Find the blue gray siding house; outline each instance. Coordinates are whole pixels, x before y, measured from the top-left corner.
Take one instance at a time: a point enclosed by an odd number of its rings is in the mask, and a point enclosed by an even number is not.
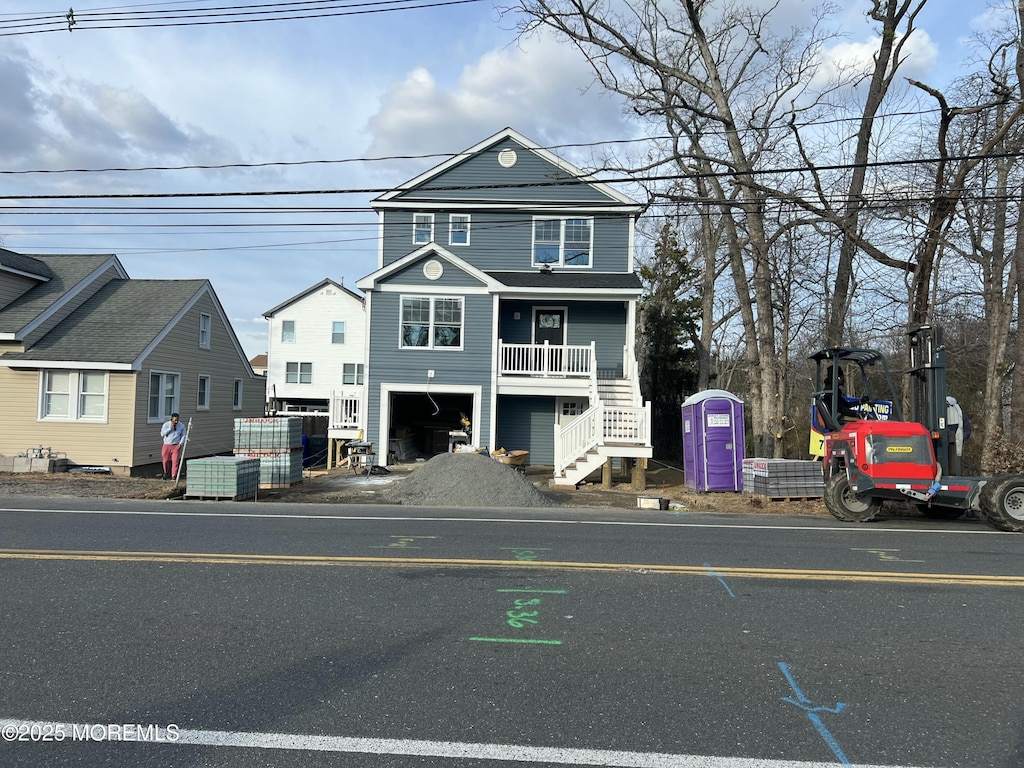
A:
[[[555,481],[575,485],[612,458],[650,458],[650,408],[640,398],[634,351],[636,308],[642,286],[632,267],[635,219],[642,208],[638,203],[508,128],[374,200],[382,233],[376,270],[356,284],[366,295],[369,329],[367,352],[367,439],[375,444],[380,463],[388,463],[396,445],[413,441],[426,455],[447,450],[466,417],[471,423],[471,446],[529,451],[529,463],[554,466]]]

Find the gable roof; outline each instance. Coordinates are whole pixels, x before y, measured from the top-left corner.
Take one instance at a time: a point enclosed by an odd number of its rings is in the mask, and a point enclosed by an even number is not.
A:
[[[363,296],[351,290],[343,285],[329,278],[325,279],[279,304],[271,309],[263,313],[263,317],[268,319],[281,310],[317,291],[328,286],[332,286],[342,291],[359,302],[363,302]]]
[[[89,285],[94,278],[111,268],[122,278],[127,278],[127,273],[115,255],[36,255],[29,257],[9,252],[4,253],[22,257],[30,262],[18,261],[23,264],[40,263],[50,275],[47,280],[38,284],[0,310],[0,338],[19,339]]]
[[[419,261],[429,257],[439,257],[449,262],[459,269],[477,280],[489,289],[497,288],[498,284],[483,271],[436,243],[428,243],[403,257],[379,269],[357,281],[357,286],[362,290],[374,290],[381,281],[394,274],[402,271]]]
[[[208,280],[146,280],[123,279],[110,281],[29,349],[20,353],[9,353],[0,357],[0,365],[16,367],[60,366],[117,370],[140,370],[144,359],[202,295],[209,294],[213,299],[240,358],[248,363]]]
[[[637,273],[608,273],[585,270],[575,271],[483,271],[435,243],[430,243],[361,279],[357,284],[362,290],[373,291],[385,279],[427,258],[440,257],[480,281],[489,293],[565,293],[581,290],[619,295],[624,297],[639,296],[644,289]]]
[[[0,248],[0,270],[32,278],[44,282],[52,278],[53,274],[44,262],[30,256],[20,254]]]
[[[375,207],[385,207],[389,203],[400,204],[403,197],[434,180],[455,168],[490,150],[500,143],[511,141],[557,168],[572,179],[572,183],[585,183],[605,199],[604,205],[625,206],[639,210],[642,206],[636,201],[603,182],[598,181],[595,177],[543,147],[511,128],[507,127],[429,170],[402,184],[373,200],[371,205]]]

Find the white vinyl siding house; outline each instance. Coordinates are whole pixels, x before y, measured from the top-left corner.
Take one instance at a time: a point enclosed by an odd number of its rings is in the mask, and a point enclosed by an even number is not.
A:
[[[280,413],[297,412],[329,413],[332,397],[344,387],[348,388],[345,366],[365,365],[365,341],[366,323],[362,297],[333,280],[326,279],[263,314],[269,321],[269,344],[267,364],[267,400],[272,411]]]

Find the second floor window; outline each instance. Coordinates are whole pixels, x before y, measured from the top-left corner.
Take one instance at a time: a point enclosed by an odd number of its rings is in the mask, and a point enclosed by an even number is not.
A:
[[[547,265],[571,267],[591,267],[593,220],[589,218],[572,219],[564,218],[534,218],[533,255],[533,266]]]
[[[348,385],[364,385],[364,364],[343,363],[343,384]]]
[[[199,341],[199,348],[209,349],[211,345],[210,341],[211,337],[211,315],[204,313],[200,314]]]
[[[463,299],[456,297],[402,297],[401,334],[401,347],[406,348],[462,348],[463,308]]]
[[[295,343],[295,321],[291,320],[283,320],[281,327],[281,343]]]
[[[336,321],[332,323],[332,338],[331,340],[333,344],[345,344],[345,321]]]
[[[449,245],[470,245],[470,214],[451,214],[449,220]]]
[[[433,241],[434,214],[425,213],[415,213],[413,219],[413,244],[425,244]]]
[[[286,362],[286,375],[285,379],[286,383],[301,384],[312,384],[312,362]]]

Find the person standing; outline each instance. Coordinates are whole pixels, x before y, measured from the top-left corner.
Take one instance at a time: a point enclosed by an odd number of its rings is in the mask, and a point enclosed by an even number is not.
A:
[[[161,457],[163,473],[161,479],[173,479],[177,476],[182,444],[185,438],[186,432],[185,426],[181,423],[178,413],[172,413],[170,420],[164,423],[160,433],[163,441]]]

